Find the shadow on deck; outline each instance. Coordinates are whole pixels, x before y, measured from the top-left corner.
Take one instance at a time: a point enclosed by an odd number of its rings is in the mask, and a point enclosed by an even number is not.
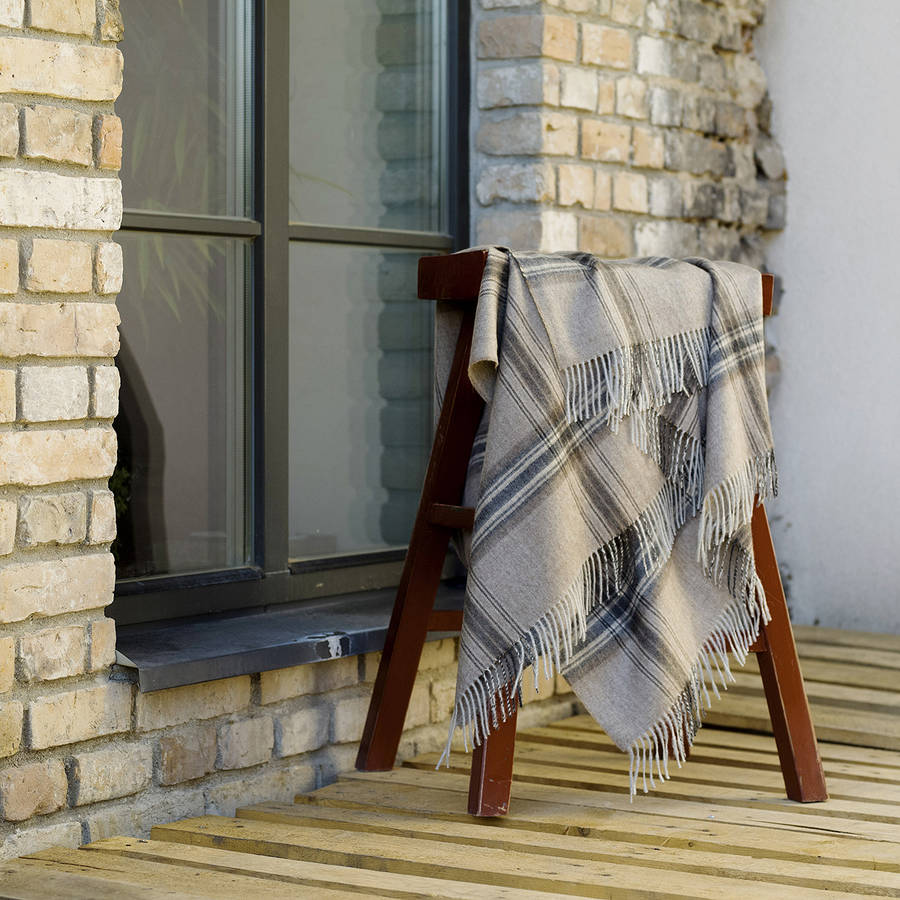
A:
[[[422,897],[536,900],[557,896],[626,897],[778,898],[900,896],[900,637],[797,627],[796,631],[831,797],[826,803],[801,805],[784,800],[778,760],[753,659],[708,717],[689,762],[666,783],[629,803],[627,761],[591,719],[581,716],[519,733],[511,813],[502,820],[476,820],[465,814],[469,758],[453,755],[450,770],[434,771],[435,756],[421,756],[388,773],[353,773],[290,804],[262,804],[239,810],[235,818],[208,816],[155,827],[150,841],[124,837],[103,840],[78,850],[50,850],[0,866],[0,897],[21,900],[52,897],[79,898],[297,898]]]

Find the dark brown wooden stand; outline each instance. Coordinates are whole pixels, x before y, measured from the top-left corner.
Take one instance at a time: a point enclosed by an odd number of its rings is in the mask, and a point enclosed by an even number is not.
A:
[[[419,260],[418,295],[421,299],[456,301],[463,307],[463,319],[411,539],[376,680],[356,763],[360,771],[384,771],[393,767],[427,631],[459,630],[462,623],[462,612],[432,610],[452,530],[472,528],[474,510],[460,506],[469,457],[484,403],[470,384],[467,373],[477,299],[487,251],[476,250],[450,256],[426,257]],[[825,781],[766,515],[763,506],[755,507],[752,528],[757,567],[772,616],[752,648],[758,659],[788,798],[804,803],[828,799]],[[497,816],[509,811],[516,724],[514,714],[475,749],[472,763],[468,810],[475,816]],[[764,315],[771,313],[774,277],[762,275]]]

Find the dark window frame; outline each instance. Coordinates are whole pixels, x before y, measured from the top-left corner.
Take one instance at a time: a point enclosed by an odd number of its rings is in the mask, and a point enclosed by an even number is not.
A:
[[[288,554],[289,517],[287,489],[289,466],[288,389],[288,261],[290,241],[323,242],[384,248],[420,249],[423,255],[461,249],[468,235],[469,0],[447,0],[447,136],[449,233],[342,227],[290,222],[288,204],[289,99],[289,0],[256,0],[253,151],[256,162],[253,218],[219,217],[156,213],[125,209],[123,230],[244,237],[252,240],[253,274],[250,303],[250,342],[247,422],[250,434],[248,458],[250,565],[218,571],[129,579],[118,582],[109,614],[123,625],[275,605],[397,584],[404,551],[395,549],[292,562]]]

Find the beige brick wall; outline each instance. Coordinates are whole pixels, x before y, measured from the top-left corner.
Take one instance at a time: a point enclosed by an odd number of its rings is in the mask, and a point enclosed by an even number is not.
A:
[[[496,243],[549,250],[584,250],[608,257],[656,254],[680,256],[698,254],[762,265],[765,232],[784,225],[784,166],[780,150],[768,132],[768,103],[764,76],[752,53],[753,31],[765,10],[765,0],[550,0],[544,4],[523,0],[475,0],[473,44],[475,107],[472,112],[472,238],[474,243]]]

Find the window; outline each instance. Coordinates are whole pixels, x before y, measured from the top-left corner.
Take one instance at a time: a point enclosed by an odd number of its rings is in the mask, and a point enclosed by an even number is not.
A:
[[[459,4],[442,0],[329,0],[134,0],[123,46],[128,71],[117,110],[124,121],[126,156],[122,174],[126,211],[119,238],[125,250],[126,281],[119,299],[122,329],[119,459],[112,482],[118,513],[116,619],[128,623],[291,601],[395,583],[414,514],[431,434],[431,307],[415,300],[416,259],[426,253],[452,249],[465,213],[465,130],[457,99],[466,89]]]

